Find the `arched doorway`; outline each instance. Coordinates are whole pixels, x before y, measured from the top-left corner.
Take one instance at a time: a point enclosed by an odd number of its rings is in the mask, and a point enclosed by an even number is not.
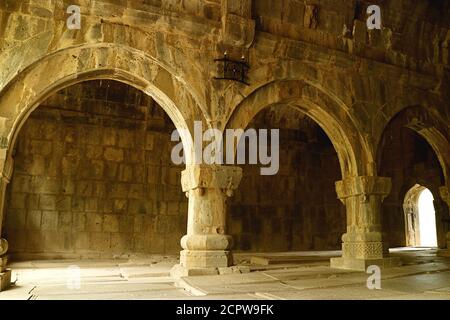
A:
[[[434,198],[430,190],[418,184],[417,184],[406,193],[404,204],[405,224],[406,244],[407,246],[416,247],[437,247],[436,217],[435,213],[435,209],[433,204]]]
[[[359,195],[353,192],[355,190],[367,192],[377,201],[381,201],[381,195],[387,192],[390,187],[389,181],[382,177],[374,176],[373,155],[367,142],[360,133],[358,123],[347,110],[342,101],[336,100],[321,87],[317,87],[307,81],[295,80],[274,82],[262,87],[254,92],[237,106],[225,126],[233,129],[246,128],[261,110],[273,107],[277,108],[288,106],[300,113],[321,129],[337,155],[342,180],[336,181],[332,187],[334,201],[337,197],[345,205],[346,227],[346,232],[342,237],[343,258],[332,259],[331,263],[338,268],[359,269],[359,262],[369,258],[377,257],[384,260],[387,255],[383,249],[382,236],[380,228],[378,208],[370,211],[357,199]],[[364,240],[368,239],[364,234],[369,230],[368,224],[371,228],[370,237],[374,240],[369,243]],[[361,214],[361,210],[367,211],[367,220],[357,219]],[[375,184],[378,193],[371,193]],[[316,169],[321,167],[315,163]]]
[[[448,229],[445,220],[448,215],[448,209],[440,195],[439,189],[446,184],[447,163],[448,159],[445,151],[448,147],[445,137],[441,132],[439,125],[425,108],[417,106],[404,109],[389,122],[383,133],[378,151],[378,169],[380,175],[391,177],[392,181],[392,190],[383,203],[383,230],[387,237],[391,248],[409,246],[426,246],[444,248],[446,244],[445,236]],[[427,222],[434,227],[435,231],[423,231],[421,236],[420,213],[432,212],[434,208],[435,222]],[[437,244],[433,241],[427,241],[425,245],[421,240],[423,233],[430,234],[437,233]],[[419,211],[419,202],[422,203],[423,209]],[[428,221],[429,213],[422,219]]]

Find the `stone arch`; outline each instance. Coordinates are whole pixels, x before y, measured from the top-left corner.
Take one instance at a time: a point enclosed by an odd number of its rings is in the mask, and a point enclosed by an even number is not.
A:
[[[391,119],[384,127],[383,133],[379,137],[376,150],[378,163],[380,163],[383,151],[383,134],[394,120],[400,118],[401,125],[414,131],[427,141],[438,158],[444,177],[446,186],[450,186],[450,179],[449,175],[450,169],[450,143],[448,139],[448,127],[431,111],[419,105],[404,108],[394,116]]]
[[[119,48],[137,53],[136,57],[144,56],[144,59],[151,59],[153,64],[157,64],[167,71],[181,83],[185,85],[187,90],[207,117],[212,118],[206,107],[208,103],[205,89],[202,82],[197,80],[202,78],[203,66],[192,54],[188,47],[180,46],[174,46],[166,41],[161,41],[161,36],[165,36],[165,31],[157,27],[148,32],[136,27],[109,22],[101,19],[100,23],[92,21],[87,21],[83,28],[75,32],[71,30],[59,30],[55,34],[55,30],[44,30],[28,38],[0,53],[0,61],[3,61],[4,71],[0,77],[0,93],[20,75],[28,69],[39,63],[44,59],[67,50],[79,48]],[[190,37],[192,30],[180,28],[179,41],[183,41],[185,37]],[[132,34],[133,37],[123,36]]]
[[[383,205],[383,219],[388,220],[389,229],[386,229],[386,234],[401,227],[406,230],[405,226],[399,225],[405,222],[402,214],[402,222],[400,223],[400,212],[405,210],[403,202],[409,190],[418,184],[429,190],[433,194],[436,216],[436,221],[440,221],[448,216],[448,210],[443,202],[447,200],[440,191],[448,188],[449,182],[450,147],[448,126],[435,114],[436,109],[419,105],[411,105],[400,109],[402,110],[392,116],[388,122],[384,124],[378,124],[380,128],[383,125],[383,131],[377,141],[376,148],[376,152],[379,174],[386,175],[391,175],[383,172],[388,164],[384,158],[390,154],[385,151],[389,142],[387,140],[389,136],[393,136],[391,128],[406,128],[409,132],[402,132],[410,137],[414,135],[418,137],[418,141],[422,141],[434,158],[432,168],[424,167],[433,171],[420,170],[417,174],[412,174],[413,171],[407,171],[411,173],[400,179],[392,185],[397,186],[397,191],[393,190]],[[437,227],[438,243],[440,247],[445,247],[445,238],[446,228],[444,223],[437,223]],[[391,241],[401,246],[399,233],[392,232]],[[408,163],[408,156],[403,162]]]
[[[373,171],[371,166],[373,162],[369,146],[362,139],[357,128],[351,118],[338,101],[315,86],[306,81],[298,80],[288,80],[284,81],[277,81],[264,85],[253,92],[236,107],[230,117],[225,128],[230,129],[246,128],[252,119],[262,110],[270,106],[283,105],[288,105],[304,113],[315,121],[325,132],[331,140],[338,155],[343,178],[352,176],[354,177],[372,173]]]
[[[130,85],[151,96],[164,110],[174,123],[177,129],[188,129],[180,131],[188,163],[192,162],[194,155],[192,151],[192,124],[194,119],[204,119],[204,114],[195,97],[191,94],[184,81],[164,68],[156,61],[144,53],[128,47],[105,44],[99,44],[70,48],[61,50],[45,57],[28,67],[13,80],[6,87],[0,94],[0,130],[2,134],[2,146],[5,151],[3,157],[8,160],[17,135],[22,125],[32,111],[51,94],[61,89],[80,82],[97,79],[106,79],[119,81]]]

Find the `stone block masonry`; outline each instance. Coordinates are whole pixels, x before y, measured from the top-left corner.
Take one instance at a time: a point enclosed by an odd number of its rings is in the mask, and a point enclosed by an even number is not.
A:
[[[371,262],[394,265],[388,255],[389,245],[404,245],[403,194],[417,183],[430,189],[434,196],[439,247],[448,246],[449,232],[450,149],[449,30],[450,1],[444,0],[365,1],[237,0],[210,0],[76,1],[81,10],[81,29],[69,30],[66,25],[68,3],[64,1],[0,1],[0,237],[11,242],[11,255],[101,255],[114,255],[129,252],[175,252],[183,248],[180,258],[181,274],[216,272],[232,265],[232,235],[239,250],[273,250],[336,247],[342,241],[343,259],[333,261],[334,266],[359,269]],[[190,134],[183,135],[186,158],[193,157],[194,122],[200,121],[223,133],[230,129],[245,129],[264,108],[280,108],[287,105],[314,121],[327,135],[336,153],[316,147],[313,136],[288,139],[280,156],[281,167],[278,177],[259,178],[252,167],[185,166],[183,188],[179,185],[181,168],[169,164],[171,123],[164,115],[162,108],[179,129],[188,129]],[[219,75],[216,60],[226,52],[232,60],[243,58],[249,63],[248,86],[238,82],[212,80]],[[382,13],[381,30],[367,30],[367,8],[371,3],[379,6]],[[97,79],[112,79],[128,84],[152,97],[161,106],[136,91],[107,81],[73,87],[75,83]],[[401,127],[421,136],[430,148],[424,149],[418,139],[392,140]],[[279,125],[280,129],[291,131],[305,127]],[[435,152],[435,160],[421,158]],[[391,126],[400,116],[402,124]],[[288,115],[283,122],[297,119]],[[341,170],[338,175],[335,153]],[[227,215],[226,200],[231,207]]]
[[[32,255],[34,257],[109,256],[133,253],[178,253],[180,246],[179,242],[185,231],[187,220],[187,200],[180,187],[180,175],[183,167],[174,166],[170,161],[172,122],[151,98],[127,85],[109,81],[93,81],[74,86],[51,97],[33,112],[20,134],[15,152],[15,169],[7,195],[5,232],[10,244],[9,254],[18,258]]]
[[[339,250],[341,245],[341,236],[345,231],[345,209],[336,196],[333,183],[340,178],[340,170],[337,155],[331,143],[319,126],[296,110],[284,107],[263,110],[249,125],[256,129],[268,127],[280,128],[280,170],[276,176],[261,176],[257,166],[244,165],[243,178],[233,198],[229,199],[227,222],[229,234],[233,236],[236,251],[268,252],[276,251],[327,250]]]

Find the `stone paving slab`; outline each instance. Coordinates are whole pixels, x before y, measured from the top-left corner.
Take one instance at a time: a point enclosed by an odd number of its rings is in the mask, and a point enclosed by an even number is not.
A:
[[[296,290],[273,292],[274,291],[266,292],[266,296],[271,296],[277,300],[350,300],[373,299],[397,296],[402,293],[390,290],[369,290],[368,288],[358,287],[342,287],[340,288],[327,288],[304,290]]]
[[[184,278],[188,283],[199,286],[208,286],[212,285],[221,286],[236,284],[248,284],[266,282],[272,282],[277,280],[270,276],[259,272],[254,273],[238,274],[229,274],[217,276],[198,276],[194,277]]]
[[[432,290],[432,293],[445,293],[450,294],[450,287],[445,287],[441,288]]]
[[[0,293],[0,300],[29,300],[32,295],[31,293],[35,287],[34,285],[24,285],[20,286],[13,286],[7,290]]]
[[[267,300],[267,298],[259,296],[253,293],[245,293],[247,294],[240,293],[237,293],[233,294],[212,294],[204,296],[199,297],[197,296],[190,296],[183,298],[180,299],[185,300],[199,300],[199,298],[202,300],[235,300],[239,301],[246,300]],[[179,298],[175,298],[176,301]]]
[[[184,290],[179,289],[177,290],[141,291],[123,292],[112,292],[108,291],[93,293],[77,293],[61,295],[53,294],[41,294],[34,297],[34,300],[138,300],[161,299],[171,300],[177,298],[181,299],[185,299],[188,297],[184,291]]]
[[[382,270],[382,290],[369,290],[366,285],[368,273],[345,270],[333,269],[325,265],[293,265],[289,268],[279,269],[271,269],[243,274],[232,274],[183,278],[178,284],[167,273],[173,265],[162,257],[159,262],[154,263],[154,259],[138,259],[117,264],[117,260],[99,261],[45,261],[21,262],[15,265],[13,281],[18,277],[17,284],[10,289],[0,293],[0,300],[13,299],[78,299],[186,299],[261,300],[294,299],[441,299],[450,300],[450,259],[428,262],[418,259],[418,264]],[[80,290],[70,290],[67,286],[67,266],[74,264],[80,266],[81,284]]]
[[[253,293],[257,292],[274,291],[285,291],[291,289],[287,285],[274,281],[263,283],[258,283],[248,284],[250,283],[239,285],[226,285],[218,287],[213,285],[209,286],[203,286],[200,290],[207,295],[232,294]]]
[[[450,300],[450,298],[447,294],[431,293],[422,293],[418,294],[405,294],[383,298],[383,297],[378,300]]]
[[[152,268],[146,267],[129,267],[127,268],[120,268],[120,272],[121,276],[127,279],[134,278],[159,277],[165,277],[170,276],[170,270],[160,269],[152,270]]]
[[[61,284],[52,286],[48,285],[41,285],[36,287],[31,293],[38,296],[43,295],[70,295],[74,294],[78,295],[89,294],[93,294],[106,292],[113,293],[121,293],[145,291],[155,291],[180,290],[171,283],[147,283],[143,284],[139,283],[119,282],[111,282],[107,283],[95,283],[87,284],[81,283],[80,289],[69,289],[65,284]]]
[[[334,277],[338,275],[345,274],[355,274],[355,272],[353,271],[338,269],[332,269],[328,267],[320,266],[316,266],[312,267],[293,268],[282,270],[275,270],[263,271],[263,273],[276,279],[283,281],[293,280],[305,278],[311,278],[312,276],[315,278],[325,278],[333,276]]]
[[[398,291],[412,293],[419,293],[432,290],[435,290],[447,287],[450,283],[450,272],[446,272],[444,273],[440,273],[426,274],[407,276],[399,278],[391,279],[387,279],[382,281],[382,286],[385,288],[394,288]]]
[[[252,256],[249,262],[253,265],[265,265],[263,266],[272,265],[277,265],[291,263],[307,263],[324,262],[329,263],[329,257],[314,257],[292,256],[282,256],[266,255],[264,256]]]

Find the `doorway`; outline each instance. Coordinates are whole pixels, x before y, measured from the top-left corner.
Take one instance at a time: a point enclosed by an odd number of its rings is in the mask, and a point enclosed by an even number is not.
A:
[[[417,184],[408,191],[405,197],[404,206],[406,242],[407,246],[416,247],[437,247],[436,215],[435,214],[434,203],[433,205],[434,199],[430,190],[422,186]]]

